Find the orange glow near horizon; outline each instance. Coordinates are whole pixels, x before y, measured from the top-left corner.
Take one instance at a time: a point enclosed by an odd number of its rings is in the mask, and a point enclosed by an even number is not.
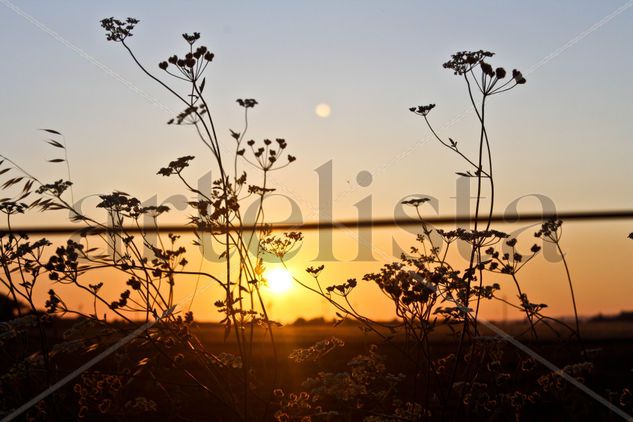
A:
[[[341,283],[350,278],[356,278],[359,284],[349,298],[351,305],[360,313],[376,320],[389,320],[393,318],[393,306],[374,283],[361,280],[365,274],[377,272],[386,263],[396,261],[398,252],[396,245],[404,251],[416,244],[415,236],[403,230],[374,230],[371,248],[374,261],[358,261],[358,234],[354,231],[336,231],[333,235],[333,253],[335,261],[318,261],[318,232],[306,232],[296,255],[288,259],[289,272],[277,261],[265,262],[265,274],[268,284],[260,289],[271,319],[289,324],[299,318],[335,318],[334,308],[321,297],[296,283],[292,276],[308,287],[318,290],[319,286],[305,268],[324,264],[325,268],[319,276],[320,288]],[[614,314],[631,309],[632,286],[626,274],[633,272],[633,262],[628,258],[633,251],[633,242],[621,234],[627,230],[627,223],[600,223],[601,231],[588,237],[585,223],[571,223],[564,225],[563,248],[569,261],[580,316],[589,317],[599,314]],[[547,259],[541,254],[517,275],[523,290],[534,303],[547,303],[546,316],[567,317],[572,315],[570,295],[562,263]],[[179,306],[177,312],[192,310],[198,321],[219,321],[222,317],[212,305],[215,300],[223,299],[224,292],[210,278],[193,275],[181,275],[176,279],[174,299]],[[93,300],[90,295],[73,287],[51,282],[43,276],[36,290],[35,303],[45,303],[48,289],[54,288],[71,308],[87,313],[92,313]],[[104,285],[100,292],[109,301],[116,300],[122,291],[130,287],[125,284],[129,276],[110,269],[101,269],[87,274],[81,278],[83,285],[103,281]],[[183,236],[179,241],[180,245],[187,247],[188,271],[202,271],[224,280],[225,264],[203,258],[199,250],[191,244],[193,236]],[[521,318],[521,313],[499,301],[485,301],[479,311],[482,318],[493,320]],[[499,297],[517,304],[516,286],[507,275],[492,274],[485,280],[485,284],[500,283]],[[534,241],[531,229],[519,238],[519,251],[526,252]],[[458,254],[452,253],[448,257],[457,269],[466,264]],[[98,315],[108,311],[104,304],[98,304]],[[53,240],[56,245],[65,241],[60,237]],[[510,226],[498,229],[512,230]],[[91,240],[91,246],[95,246],[95,240]],[[611,245],[607,249],[599,245]]]

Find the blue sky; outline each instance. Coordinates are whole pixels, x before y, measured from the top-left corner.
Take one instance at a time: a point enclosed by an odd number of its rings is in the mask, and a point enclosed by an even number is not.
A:
[[[233,105],[236,97],[256,97],[262,105],[252,114],[252,137],[285,137],[300,158],[302,167],[288,170],[311,196],[315,193],[316,174],[310,171],[330,159],[335,159],[335,191],[347,188],[345,183],[361,170],[374,171],[373,193],[386,196],[383,212],[389,214],[391,204],[407,193],[421,191],[446,199],[454,188],[453,171],[461,170],[459,162],[431,142],[421,120],[406,111],[410,105],[432,102],[439,104],[431,117],[440,128],[467,107],[463,83],[440,66],[455,50],[484,48],[497,52],[495,64],[527,70],[625,3],[621,2],[453,2],[449,5],[426,2],[181,2],[154,6],[155,2],[63,2],[18,2],[14,4],[157,100],[178,111],[178,105],[139,72],[119,47],[106,41],[97,21],[104,16],[135,16],[142,20],[130,44],[149,67],[184,47],[179,33],[197,30],[217,56],[208,74],[208,87],[222,133],[241,127],[239,110]],[[631,192],[623,189],[633,174],[627,160],[633,148],[630,143],[633,82],[627,77],[633,69],[633,56],[628,54],[633,36],[633,10],[628,9],[528,75],[528,84],[495,101],[490,124],[499,174],[507,174],[512,184],[499,183],[500,196],[508,201],[524,193],[541,192],[553,197],[564,208],[583,208],[585,198],[596,198],[606,207],[627,206]],[[127,189],[156,190],[151,180],[157,167],[173,157],[190,153],[203,153],[191,132],[161,125],[170,116],[3,5],[0,15],[1,46],[6,64],[0,70],[2,80],[3,150],[12,156],[41,168],[39,127],[52,127],[66,133],[73,166],[85,193],[109,189],[130,182],[123,169],[136,167],[138,179]],[[467,142],[473,120],[467,119],[442,132]],[[331,104],[333,112],[329,119],[318,119],[312,111],[319,102]],[[413,147],[414,151],[382,171],[384,163]],[[402,189],[393,192],[391,176],[398,177]],[[582,186],[582,196],[569,190],[569,185]],[[138,162],[139,153],[152,159]]]

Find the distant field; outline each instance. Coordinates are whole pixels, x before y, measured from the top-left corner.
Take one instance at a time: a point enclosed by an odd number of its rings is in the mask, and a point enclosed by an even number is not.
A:
[[[345,371],[347,361],[357,355],[366,352],[370,344],[379,344],[379,350],[386,358],[394,372],[407,369],[399,350],[403,343],[397,334],[390,341],[386,341],[374,333],[366,333],[350,322],[336,327],[326,324],[289,325],[275,328],[273,332],[277,346],[278,364],[278,374],[268,373],[269,381],[276,376],[278,385],[297,391],[301,389],[301,382],[320,371]],[[615,386],[624,385],[633,379],[633,365],[630,360],[633,355],[633,322],[611,322],[586,322],[582,324],[583,347],[591,352],[595,365],[594,386]],[[561,367],[569,363],[570,351],[577,349],[576,342],[558,338],[543,326],[539,331],[539,335],[542,340],[537,343],[532,342],[527,334],[518,338],[525,344],[555,364]],[[334,350],[318,362],[298,364],[287,358],[294,349],[308,347],[319,341],[333,336],[337,337],[345,342],[345,346]],[[236,350],[233,341],[224,342],[224,328],[213,324],[199,324],[194,332],[210,352],[224,351],[231,352]],[[258,365],[265,371],[273,366],[273,352],[265,329],[257,329],[254,334],[254,340]],[[454,352],[457,341],[447,326],[442,326],[432,335],[433,350],[432,354],[436,357],[441,357]],[[495,324],[513,336],[517,336],[526,331],[527,326],[519,323]],[[515,352],[519,357],[524,354],[508,344],[506,349]],[[481,327],[482,336],[491,334],[485,327]]]
[[[274,328],[273,333],[278,344],[304,346],[334,335],[351,343],[374,343],[384,341],[375,333],[363,331],[353,323],[342,324],[335,327],[333,324],[322,323],[318,324],[306,324],[296,325],[292,324]],[[607,322],[585,322],[581,324],[581,332],[584,339],[592,341],[601,340],[633,340],[633,322],[605,321]],[[194,331],[205,344],[214,345],[224,342],[224,327],[209,323],[199,323]],[[499,328],[516,337],[520,337],[528,328],[527,324],[510,322],[512,323],[495,323]],[[448,326],[440,326],[432,337],[435,342],[453,342],[453,336]],[[538,332],[540,337],[544,340],[557,340],[556,335],[542,325]],[[255,338],[268,342],[267,332],[264,328],[256,329]],[[480,329],[482,335],[492,335],[491,331],[481,324]],[[566,337],[565,329],[558,329],[562,337]],[[389,330],[381,329],[381,334],[390,335]],[[394,339],[398,339],[397,332]]]

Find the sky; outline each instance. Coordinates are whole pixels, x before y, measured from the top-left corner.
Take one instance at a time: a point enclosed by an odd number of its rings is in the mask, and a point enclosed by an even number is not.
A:
[[[98,22],[103,18],[132,16],[141,20],[130,43],[142,62],[158,72],[157,63],[184,49],[181,33],[197,31],[216,57],[207,72],[207,94],[222,138],[230,143],[229,129],[242,130],[242,115],[235,98],[256,98],[259,103],[250,116],[249,138],[286,138],[297,163],[275,174],[270,182],[299,205],[304,222],[318,218],[319,183],[324,184],[326,167],[331,166],[334,219],[357,218],[359,201],[370,203],[373,217],[393,217],[399,202],[412,193],[437,198],[440,216],[456,213],[456,171],[465,171],[464,164],[433,140],[421,119],[408,112],[410,106],[436,102],[431,118],[437,129],[474,152],[477,131],[463,82],[441,66],[456,50],[494,50],[493,64],[523,70],[528,83],[493,99],[489,109],[489,123],[497,180],[497,211],[502,212],[516,199],[533,194],[548,196],[560,211],[633,209],[633,168],[629,162],[632,152],[633,72],[633,7],[626,1],[441,2],[410,1],[230,2],[60,2],[0,0],[0,48],[5,62],[0,68],[1,151],[44,180],[65,178],[65,167],[45,162],[56,153],[42,141],[47,137],[37,128],[53,128],[65,134],[76,198],[88,197],[84,206],[95,205],[93,194],[119,189],[149,201],[155,194],[158,203],[183,190],[176,182],[155,175],[158,169],[179,156],[194,155],[198,158],[190,168],[193,180],[207,173],[209,156],[190,129],[164,125],[180,109],[176,101],[139,71],[121,46],[107,42]],[[633,242],[626,239],[633,222],[566,223],[563,244],[571,264],[582,314],[613,313],[632,307],[633,287],[631,280]],[[329,276],[336,282],[374,270],[394,256],[393,239],[404,248],[414,243],[414,234],[398,229],[374,232],[375,262],[354,262],[357,233],[335,233],[334,250],[339,262],[328,263]],[[561,265],[541,259],[525,277],[536,298],[549,304],[553,315],[570,315],[569,298]],[[289,293],[269,297],[274,316],[283,320],[329,314],[320,301],[293,287]],[[368,285],[356,297],[357,305],[384,318],[391,312]],[[292,263],[295,272],[315,263],[316,234],[308,232],[301,252]],[[280,197],[271,202],[270,218],[285,220],[290,206]],[[37,216],[21,221],[24,225],[65,222],[65,215],[44,218]],[[539,211],[539,202],[529,197],[519,202],[518,211]],[[325,119],[314,112],[318,104],[328,104],[332,112]],[[211,310],[196,302],[193,308],[205,318],[214,318]],[[498,317],[502,307],[493,303],[485,316]],[[173,214],[169,222],[183,222],[187,213]],[[366,183],[357,183],[361,171]]]

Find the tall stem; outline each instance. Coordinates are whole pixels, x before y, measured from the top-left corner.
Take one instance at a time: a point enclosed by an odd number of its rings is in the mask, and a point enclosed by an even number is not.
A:
[[[570,291],[574,312],[576,331],[576,335],[580,340],[580,333],[579,320],[572,280],[569,267],[567,261],[558,240],[555,242],[558,251],[562,259],[566,274]]]

